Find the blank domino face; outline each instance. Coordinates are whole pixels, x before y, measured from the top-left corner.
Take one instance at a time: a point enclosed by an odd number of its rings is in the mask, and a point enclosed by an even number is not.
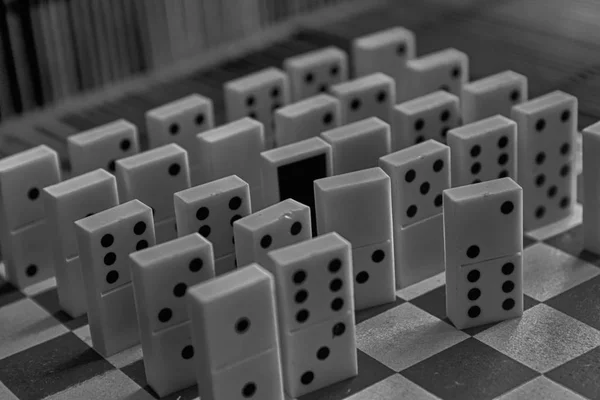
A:
[[[265,150],[265,139],[263,125],[257,121],[247,117],[221,126],[196,136],[198,154],[201,161],[199,167],[204,171],[192,171],[192,185],[194,186],[235,174],[248,183],[251,189],[253,203],[256,197],[262,196],[261,163],[260,153]],[[200,180],[196,179],[198,174],[202,175]],[[259,199],[255,202],[260,203]]]
[[[155,223],[171,218],[174,214],[173,199],[174,193],[190,187],[190,178],[187,153],[184,149],[175,144],[169,144],[117,161],[116,176],[122,201],[137,199],[153,209]]]
[[[391,77],[381,73],[375,73],[351,81],[340,83],[331,87],[331,93],[340,100],[341,108],[341,120],[343,124],[346,124],[364,119],[370,117],[377,117],[389,123],[391,116],[391,109],[396,102],[395,83]]]
[[[523,261],[522,252],[481,262],[476,264],[447,266],[447,275],[452,274],[447,285],[447,316],[458,329],[464,329],[521,316],[523,312],[523,285],[522,268]]]
[[[574,153],[577,122],[577,98],[562,92],[556,91],[514,107],[511,118],[517,122],[518,132],[518,180],[524,191],[524,219],[525,229],[530,230],[559,220],[566,217],[572,213],[576,197],[575,152]]]
[[[289,58],[284,61],[284,67],[286,72],[290,78],[290,82],[293,100],[298,101],[327,91],[330,86],[347,80],[348,78],[348,58],[345,52],[338,48],[334,47],[328,47],[313,51]]]
[[[275,136],[277,146],[281,146],[318,136],[322,132],[340,125],[340,104],[338,100],[330,95],[320,94],[286,106],[279,109],[275,112],[275,123],[276,129]]]
[[[172,142],[178,144],[188,151],[190,165],[195,165],[199,162],[199,158],[194,150],[195,146],[195,138],[197,134],[210,129],[214,127],[214,119],[213,102],[208,98],[197,94],[193,94],[148,111],[145,115],[149,142],[149,147],[153,148],[162,146]]]
[[[512,107],[522,103],[528,99],[528,82],[526,77],[513,71],[506,71],[475,81],[465,84],[462,91],[461,102],[463,123],[467,124],[499,114],[506,117],[510,117]]]
[[[323,234],[329,232],[337,232],[352,243],[353,249],[390,240],[392,236],[392,212],[390,179],[381,168],[372,168],[368,169],[321,179],[314,183],[315,191],[318,233]]]
[[[40,195],[43,188],[58,183],[61,179],[58,156],[56,152],[45,145],[41,145],[5,158],[0,161],[0,205],[1,229],[11,231],[16,230],[44,218],[46,214],[43,202]]]
[[[233,175],[176,193],[174,199],[178,235],[183,236],[196,232],[212,242],[215,258],[219,258],[234,252],[234,246],[233,225],[235,221],[251,214],[251,204],[249,188],[248,184],[235,175]]]
[[[433,139],[441,143],[446,143],[448,131],[460,125],[460,109],[458,96],[443,91],[439,91],[393,106],[391,127],[392,131],[392,151],[396,151],[425,141],[429,139]]]
[[[379,158],[391,152],[391,143],[390,126],[378,118],[372,117],[326,131],[321,134],[321,138],[331,145],[332,149],[333,171],[333,175],[337,175],[375,167],[378,165]]]
[[[275,300],[275,289],[272,275],[256,264],[251,265],[190,288],[187,298],[188,307],[194,340],[198,353],[196,364],[198,376],[204,385],[199,385],[201,397],[209,394],[210,382],[204,381],[215,373],[225,370],[231,366],[252,358],[267,351],[278,347],[278,342]]]
[[[274,144],[274,122],[273,111],[289,103],[290,99],[290,85],[287,75],[279,69],[271,67],[226,83],[224,87],[226,112],[228,121],[233,121],[245,117],[249,117],[258,120],[264,125],[266,145],[270,149]]]
[[[431,53],[422,57],[407,61],[407,76],[397,94],[397,101],[406,101],[435,91],[442,90],[449,92],[457,96],[461,95],[463,85],[468,82],[469,72],[469,67],[468,56],[464,53],[455,49],[450,48],[442,51]]]
[[[238,265],[244,266],[254,262],[264,266],[267,260],[267,253],[273,250],[306,240],[312,237],[310,208],[292,199],[288,199],[238,220],[234,224],[235,249]]]
[[[341,316],[354,310],[354,289],[352,283],[353,269],[350,243],[342,237],[336,233],[329,233],[289,246],[275,250],[269,253],[269,261],[265,267],[274,275],[277,295],[279,322],[281,335],[290,332],[300,331]]]
[[[69,159],[71,163],[72,172],[74,176],[89,172],[99,168],[103,168],[114,174],[116,167],[116,160],[136,154],[140,151],[137,127],[123,118],[114,122],[100,126],[84,132],[75,135],[69,136],[67,140]]]
[[[261,155],[263,159],[262,171],[264,196],[265,205],[271,205],[286,199],[291,198],[310,207],[312,216],[312,232],[316,233],[315,205],[313,181],[332,175],[332,153],[331,146],[320,138],[312,138],[263,152]]]
[[[515,122],[503,116],[497,115],[449,131],[447,141],[451,149],[452,175],[452,186],[459,186],[506,177],[517,179],[517,126]]]
[[[189,320],[185,298],[187,288],[215,277],[213,251],[211,243],[197,234],[192,234],[130,254],[132,273],[132,278],[135,291],[136,304],[140,325],[140,331],[146,334],[161,332]]]
[[[596,123],[586,128],[582,133],[583,139],[583,168],[585,172],[583,176],[583,204],[587,205],[583,209],[584,242],[586,249],[597,254],[600,253],[600,216],[598,211],[598,207],[600,199],[600,182],[598,164],[598,154],[600,154],[600,124]]]
[[[522,203],[523,189],[510,178],[504,178],[496,180],[444,190],[443,205],[444,215],[445,249],[446,266],[459,266],[476,263],[521,252],[523,248],[522,237]]]
[[[380,167],[390,176],[391,181],[394,221],[394,228],[405,228],[441,213],[443,200],[442,192],[450,187],[450,151],[449,147],[433,140],[425,142],[388,155],[380,159]]]
[[[416,49],[416,42],[414,33],[411,31],[402,27],[395,27],[369,34],[358,38],[353,41],[353,63],[356,76],[363,76],[377,72],[381,72],[391,77],[396,81],[400,80],[404,77],[403,72],[405,69],[407,61],[415,57]]]
[[[139,342],[139,334],[131,278],[129,254],[136,251],[152,246],[156,243],[151,209],[136,199],[75,222],[75,227],[88,307],[88,315],[94,348],[106,356],[110,356]]]

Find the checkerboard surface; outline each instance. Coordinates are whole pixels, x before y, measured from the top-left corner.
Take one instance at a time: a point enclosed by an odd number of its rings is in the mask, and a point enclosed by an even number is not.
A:
[[[600,257],[582,250],[581,205],[569,219],[525,235],[524,266],[525,314],[520,318],[462,331],[455,329],[445,316],[444,274],[397,292],[396,302],[357,313],[358,376],[301,398],[331,400],[468,399],[600,399]],[[137,124],[144,140],[143,118],[145,110],[197,91],[214,99],[217,122],[223,123],[222,86],[224,81],[273,65],[281,65],[283,58],[332,44],[348,51],[351,38],[398,24],[417,32],[419,54],[451,46],[467,52],[471,59],[471,80],[511,68],[528,76],[531,98],[558,88],[579,97],[580,128],[600,119],[598,80],[600,57],[600,36],[586,24],[600,19],[600,5],[586,0],[478,0],[473,7],[458,8],[430,7],[421,0],[394,1],[394,8],[361,14],[358,18],[317,30],[307,29],[268,48],[210,70],[139,93],[135,93],[101,107],[64,115],[60,119],[39,121],[31,130],[3,135],[3,151],[11,153],[39,143],[49,144],[59,152],[66,168],[66,136],[123,117]],[[0,279],[0,400],[75,399],[140,400],[157,398],[146,383],[140,346],[105,359],[92,349],[86,317],[72,319],[59,309],[54,279],[20,291]],[[558,31],[556,24],[567,12],[572,19],[580,18],[580,30]],[[198,396],[194,387],[166,397],[170,399],[192,399]],[[569,12],[578,4],[586,9],[581,15]]]

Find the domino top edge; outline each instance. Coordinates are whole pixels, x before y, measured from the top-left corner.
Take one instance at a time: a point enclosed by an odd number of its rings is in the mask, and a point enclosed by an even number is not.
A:
[[[284,61],[285,68],[298,68],[309,67],[313,65],[318,64],[322,61],[323,58],[340,58],[344,59],[347,58],[346,53],[338,47],[332,46],[328,46],[291,57],[290,57]]]
[[[55,158],[58,166],[58,155],[56,151],[45,145],[39,145],[29,149],[6,157],[0,160],[0,172],[2,172],[18,167],[23,164],[29,162],[33,160],[40,159],[46,157],[50,157]]]
[[[501,115],[495,115],[478,121],[455,128],[448,131],[448,135],[451,135],[462,138],[476,137],[497,129],[505,127],[514,127],[516,130],[516,122]]]
[[[122,158],[116,161],[116,164],[126,169],[131,169],[139,167],[145,167],[148,162],[183,154],[187,158],[187,151],[180,146],[174,143],[165,145],[142,152],[128,157]]]
[[[427,54],[419,58],[412,59],[407,61],[407,67],[417,70],[425,70],[430,68],[441,63],[445,63],[445,64],[453,62],[457,59],[467,59],[467,55],[463,52],[457,49],[453,48],[446,49]]]
[[[444,190],[444,196],[455,202],[467,200],[478,199],[483,195],[485,197],[509,191],[522,191],[522,188],[513,179],[506,177],[508,178],[503,178],[470,185],[462,186]]]
[[[527,81],[527,77],[511,70],[507,70],[493,75],[488,76],[478,80],[467,83],[464,85],[463,90],[469,91],[475,93],[480,93],[488,90],[492,88],[498,87],[510,82],[516,81],[525,82]]]
[[[385,74],[380,72],[375,73],[371,74],[351,80],[339,83],[331,86],[330,91],[335,94],[339,95],[351,93],[364,90],[365,88],[369,88],[375,85],[382,84],[386,83],[391,85],[395,85],[394,79],[389,76]]]
[[[231,175],[213,181],[186,189],[175,193],[174,196],[185,203],[193,203],[199,200],[212,197],[213,196],[217,196],[222,193],[242,187],[247,186],[249,184],[236,175]]]
[[[380,162],[383,163],[393,165],[402,165],[408,162],[419,159],[423,159],[433,154],[439,153],[443,151],[449,152],[450,148],[446,145],[439,142],[433,139],[429,139],[424,142],[417,144],[395,152],[386,155],[380,158]]]
[[[58,197],[71,192],[76,189],[92,186],[105,181],[111,180],[115,181],[116,186],[116,179],[114,176],[103,169],[96,169],[96,170],[80,175],[44,188],[43,190],[53,197]]]
[[[129,129],[137,132],[137,127],[133,124],[125,119],[121,118],[110,123],[106,124],[72,135],[67,138],[68,142],[77,145],[81,145],[104,139],[106,135]]]
[[[202,303],[208,303],[220,298],[226,297],[231,294],[237,291],[242,287],[251,287],[255,285],[263,283],[273,287],[273,278],[270,272],[265,269],[257,263],[251,263],[251,264],[222,275],[214,279],[203,282],[193,286],[188,289],[188,296]]]
[[[370,117],[365,119],[344,125],[322,132],[320,136],[324,138],[329,142],[340,140],[367,132],[380,129],[390,129],[389,125],[385,122],[377,117]]]
[[[116,221],[126,219],[145,212],[152,213],[152,209],[150,207],[136,199],[118,205],[77,221],[74,221],[76,225],[88,232],[92,232],[97,229],[102,228]]]
[[[147,111],[145,116],[149,117],[158,118],[168,116],[174,112],[178,112],[184,110],[188,110],[199,105],[208,103],[212,103],[212,100],[207,97],[195,93],[184,97],[165,104]]]
[[[543,110],[549,107],[556,106],[568,102],[575,102],[577,105],[577,98],[569,94],[559,90],[554,91],[536,98],[514,106],[512,111],[517,113],[530,114],[535,113]]]
[[[338,100],[332,96],[327,94],[319,94],[300,101],[284,106],[280,108],[275,111],[279,115],[292,118],[293,117],[303,114],[308,111],[321,108],[330,104],[334,104],[338,102]]]
[[[370,49],[383,45],[394,43],[399,36],[405,36],[414,37],[414,33],[406,28],[399,26],[398,26],[375,32],[358,38],[354,40],[355,46],[363,48]]]
[[[240,132],[255,129],[259,130],[264,133],[263,123],[249,117],[243,117],[243,118],[236,120],[214,128],[197,134],[199,140],[211,143],[237,134]]]
[[[197,233],[193,233],[188,235],[177,238],[130,254],[130,259],[134,261],[137,267],[144,268],[151,268],[156,264],[159,268],[163,267],[159,261],[171,258],[187,251],[197,250],[208,247],[212,247],[212,243]]]
[[[388,180],[391,178],[379,167],[370,168],[333,176],[319,179],[314,182],[314,185],[323,191],[333,190],[349,186],[358,185],[367,182],[376,182]]]
[[[230,81],[225,84],[225,89],[241,92],[259,87],[276,79],[286,80],[287,76],[281,69],[273,67],[269,67],[248,75]]]
[[[310,154],[319,154],[325,152],[331,153],[331,146],[321,138],[317,137],[314,137],[286,145],[262,152],[261,155],[263,158],[271,163],[276,165],[283,162],[290,162]]]
[[[235,221],[234,224],[249,230],[263,226],[264,224],[273,222],[283,218],[283,219],[288,218],[292,211],[310,210],[309,207],[293,199],[289,198],[273,205],[242,218]]]
[[[445,91],[439,90],[423,96],[395,105],[394,110],[400,111],[408,115],[420,112],[424,109],[430,109],[449,102],[459,102],[459,98],[455,95]]]
[[[330,232],[305,241],[299,242],[295,244],[274,250],[268,253],[268,257],[275,262],[278,266],[292,265],[299,261],[307,258],[308,256],[327,253],[333,250],[345,248],[351,249],[352,247],[349,241],[342,236],[335,232]]]

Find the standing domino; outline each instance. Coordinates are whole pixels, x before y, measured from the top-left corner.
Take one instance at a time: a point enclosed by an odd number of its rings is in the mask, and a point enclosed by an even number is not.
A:
[[[354,269],[354,292],[356,309],[361,310],[366,308],[395,301],[395,288],[394,245],[392,223],[392,205],[390,179],[381,168],[372,168],[345,174],[333,176],[315,181],[316,220],[319,234],[330,232],[336,232],[352,243],[352,254]]]
[[[192,187],[232,175],[237,175],[249,184],[254,209],[261,209],[262,199],[261,152],[265,151],[265,139],[263,125],[257,121],[247,117],[221,126],[201,134],[197,135],[197,150],[201,160],[200,170],[192,174]],[[194,181],[201,173],[202,179]]]
[[[265,206],[272,205],[286,199],[291,198],[311,208],[312,222],[312,232],[316,234],[315,205],[313,181],[332,175],[332,150],[330,145],[320,138],[316,137],[267,151],[262,153],[263,163],[262,167],[263,187]]]
[[[151,209],[136,199],[75,222],[75,229],[82,269],[84,287],[87,298],[87,311],[93,347],[105,357],[112,355],[139,343],[139,333],[131,278],[129,254],[147,247],[155,245],[154,227]]]
[[[234,222],[235,251],[238,265],[243,266],[255,262],[261,265],[266,265],[267,253],[273,250],[312,238],[311,219],[311,213],[309,207],[292,199],[288,199],[238,220]]]
[[[277,305],[285,391],[289,397],[295,398],[357,375],[357,361],[352,277],[353,273],[353,266],[350,243],[338,234],[330,233],[269,252],[269,261],[265,267],[274,275],[277,297]]]
[[[192,234],[130,254],[133,286],[147,382],[154,391],[161,397],[193,385],[195,381],[195,373],[194,364],[195,352],[192,342],[189,315],[185,298],[188,288],[201,282],[214,278],[214,261],[212,244],[198,234]]]
[[[321,134],[321,138],[331,145],[332,149],[333,171],[333,175],[337,175],[369,168],[377,167],[379,158],[391,152],[391,143],[390,126],[386,123],[376,117],[369,118],[326,131]]]
[[[586,128],[583,132],[583,168],[585,172],[583,175],[583,205],[584,203],[583,211],[584,245],[585,249],[594,253],[600,254],[600,172],[598,166],[598,154],[600,154],[600,123],[596,123]]]
[[[320,94],[286,106],[279,109],[275,112],[275,125],[276,129],[275,136],[277,146],[281,146],[318,136],[322,132],[340,125],[340,104],[338,100],[330,95]]]
[[[128,201],[137,199],[150,207],[153,211],[157,243],[163,243],[176,237],[175,220],[173,200],[173,194],[191,186],[187,152],[177,144],[168,144],[133,156],[118,160],[116,175],[121,201]]]
[[[254,398],[264,400],[284,400],[281,364],[275,301],[275,290],[273,276],[258,265],[253,264],[244,268],[190,288],[187,297],[189,314],[191,318],[192,340],[197,355],[195,362],[199,394],[203,400],[224,400]]]
[[[397,101],[405,101],[429,94],[430,93],[439,90],[447,91],[457,96],[461,95],[463,85],[469,81],[469,62],[468,57],[465,53],[452,48],[428,54],[422,57],[407,61],[406,79],[402,80],[397,95]]]
[[[377,117],[387,122],[390,122],[392,108],[396,102],[395,82],[392,78],[382,73],[375,73],[354,80],[337,84],[331,87],[331,93],[340,100],[341,108],[341,120],[342,124],[346,124],[364,119],[370,117]]]
[[[388,155],[380,159],[380,166],[391,178],[394,238],[396,287],[403,288],[442,272],[444,268],[444,240],[443,235],[442,192],[450,187],[450,151],[449,147],[433,140],[424,142]]]
[[[506,117],[510,117],[512,107],[516,105],[520,104],[528,99],[528,82],[526,77],[513,71],[505,71],[464,85],[461,98],[463,124],[466,124],[499,114]]]
[[[19,288],[25,287],[53,276],[52,250],[48,240],[49,232],[46,213],[40,194],[44,187],[58,183],[61,178],[58,155],[55,151],[44,145],[27,150],[0,160],[0,243],[8,280]]]
[[[320,93],[326,92],[330,86],[347,80],[349,75],[348,68],[348,58],[345,52],[338,48],[332,46],[309,52],[289,58],[284,61],[284,68],[290,79],[291,90],[293,101],[299,101]]]
[[[523,187],[524,205],[523,217],[525,229],[531,230],[557,221],[573,214],[576,196],[575,154],[574,150],[577,132],[577,98],[560,91],[556,91],[513,107],[511,119],[517,121],[518,137],[518,182]]]
[[[352,45],[353,51],[353,63],[355,71],[355,76],[359,77],[377,72],[381,72],[393,78],[396,83],[397,93],[400,89],[398,82],[402,82],[406,77],[406,65],[407,61],[415,57],[416,49],[416,42],[414,33],[411,31],[402,27],[394,27],[388,29],[369,34],[358,38],[354,40]]]
[[[523,258],[522,189],[509,177],[477,184],[448,189],[443,193],[446,281],[446,315],[459,330],[521,316],[523,312],[523,286],[522,270]]]
[[[189,162],[190,166],[196,166],[200,160],[195,150],[196,135],[214,127],[214,117],[213,104],[210,99],[198,94],[193,94],[150,110],[145,115],[149,144],[149,148],[155,148],[171,143],[175,143],[181,146],[188,152]]]
[[[116,160],[136,154],[140,151],[137,127],[123,118],[114,122],[100,126],[84,132],[69,136],[67,140],[69,158],[73,176],[81,175],[99,168],[103,168],[114,174],[116,167]]]
[[[197,186],[175,193],[174,198],[175,212],[178,230],[178,236],[184,236],[196,232],[209,240],[213,246],[216,274],[220,275],[237,267],[235,255],[233,226],[234,222],[250,214],[252,206],[249,187],[247,183],[235,175],[231,175],[202,185]]]
[[[118,205],[119,201],[115,176],[102,169],[97,170],[84,174],[45,188],[43,192],[45,208],[47,213],[50,243],[53,249],[53,257],[56,275],[59,302],[63,310],[74,318],[84,314],[87,310],[85,293],[74,222],[81,219]]]
[[[225,101],[225,107],[228,121],[234,121],[247,116],[259,121],[264,125],[266,145],[268,149],[274,147],[274,122],[273,111],[280,107],[287,105],[290,101],[290,84],[287,75],[279,69],[271,67],[228,82],[224,85]]]
[[[507,177],[517,179],[517,126],[515,122],[501,115],[497,115],[453,129],[448,132],[447,141],[451,149],[452,175],[452,186],[456,187],[484,181]]]

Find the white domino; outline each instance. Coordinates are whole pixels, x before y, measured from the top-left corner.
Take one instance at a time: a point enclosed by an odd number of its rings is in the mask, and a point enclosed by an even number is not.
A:
[[[139,343],[139,332],[131,279],[129,254],[153,246],[156,242],[151,208],[137,200],[133,200],[74,222],[88,308],[87,312],[93,347],[106,358]]]
[[[140,151],[137,126],[123,119],[110,123],[68,137],[67,142],[67,148],[73,176],[79,175],[99,168],[103,168],[114,174],[116,167],[116,160],[136,154]]]
[[[522,274],[523,252],[523,190],[510,177],[449,189],[444,192],[444,221],[446,284],[446,315],[459,330],[521,316],[523,312],[523,279]]]
[[[86,298],[74,222],[78,220],[118,205],[119,201],[116,180],[113,175],[102,169],[93,171],[47,187],[43,190],[44,202],[48,220],[50,243],[53,249],[53,257],[56,276],[59,302],[63,310],[74,318],[87,313]]]
[[[517,179],[517,126],[515,122],[501,115],[497,115],[450,130],[447,137],[447,142],[451,149],[452,177],[452,186],[459,186],[506,177]]]
[[[340,101],[341,107],[341,120],[342,124],[346,124],[361,120],[370,117],[377,117],[388,123],[391,119],[392,108],[396,102],[396,91],[394,79],[382,73],[374,73],[349,81],[340,83],[331,87],[330,92]]]
[[[190,323],[186,299],[188,288],[215,277],[214,260],[212,243],[195,233],[130,254],[132,279],[141,340],[146,378],[151,388],[161,397],[193,385],[196,381],[194,360],[197,356],[192,342]]]
[[[600,153],[600,124],[596,123],[586,128],[582,133],[583,138],[583,168],[585,172],[583,175],[583,213],[584,245],[585,249],[600,255],[600,170],[598,167],[598,156]]]
[[[512,107],[516,105],[520,104],[528,99],[528,82],[525,76],[513,71],[506,71],[483,78],[479,80],[467,83],[463,87],[461,98],[463,124],[467,124],[499,114],[506,117],[510,117]]]
[[[349,75],[348,66],[348,56],[344,51],[336,47],[331,46],[288,58],[284,62],[284,69],[289,77],[293,101],[299,101],[317,94],[327,92],[330,86],[347,80]]]
[[[319,94],[298,102],[290,104],[275,111],[275,139],[277,146],[281,146],[318,136],[322,132],[340,125],[341,117],[340,102],[335,98],[326,94]]]
[[[376,117],[372,117],[323,132],[320,137],[332,146],[333,175],[342,174],[375,167],[378,165],[379,158],[391,152],[391,142],[390,125]]]
[[[561,91],[555,91],[513,107],[511,117],[517,123],[518,135],[518,182],[523,188],[524,212],[523,210],[524,227],[528,231],[560,220],[567,217],[573,213],[576,199],[575,149],[577,131],[578,103],[577,98]]]
[[[277,318],[275,303],[275,289],[273,276],[258,265],[252,264],[244,268],[190,288],[187,296],[189,313],[191,318],[192,338],[196,352],[195,362],[199,395],[204,400],[224,400],[248,398],[255,398],[263,400],[284,400],[281,362],[279,346]]]
[[[351,246],[349,242],[336,233],[329,233],[324,235],[282,248],[270,252],[266,267],[275,277],[285,391],[288,396],[295,398],[357,375],[358,371],[355,337],[355,327],[352,277],[353,273]]]
[[[0,161],[0,244],[2,251],[2,256],[6,270],[6,279],[18,287],[22,288],[50,277],[54,275],[52,256],[52,250],[48,240],[49,234],[45,207],[40,193],[44,187],[58,183],[61,178],[58,154],[47,146],[41,145],[5,158]]]
[[[445,91],[438,91],[404,102],[393,107],[392,115],[391,130],[392,151],[397,151],[428,140],[433,139],[445,144],[447,140],[447,134],[449,130],[460,125],[460,102],[458,97]]]
[[[396,284],[398,288],[403,288],[438,274],[444,270],[444,246],[443,237],[442,192],[450,187],[450,151],[449,147],[433,140],[424,142],[385,156],[380,159],[380,166],[391,178],[393,218]]]
[[[368,169],[321,179],[315,181],[316,216],[318,233],[336,232],[348,240],[352,245],[354,264],[354,285],[355,305],[358,310],[395,301],[395,276],[392,219],[392,204],[390,179],[380,167]]]

